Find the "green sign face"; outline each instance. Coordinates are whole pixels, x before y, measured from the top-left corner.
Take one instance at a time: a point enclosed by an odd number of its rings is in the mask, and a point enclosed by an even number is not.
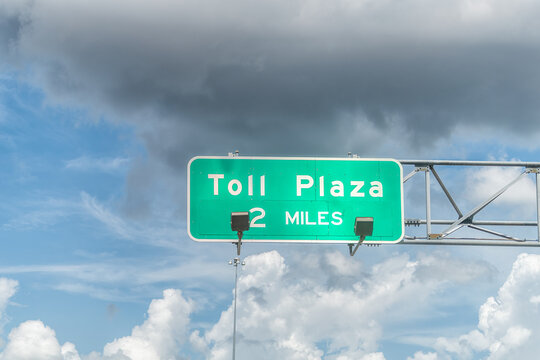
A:
[[[192,240],[234,242],[238,235],[230,229],[231,212],[250,211],[250,229],[244,232],[242,241],[279,242],[348,243],[359,241],[354,231],[355,217],[373,217],[373,234],[365,238],[365,243],[395,243],[402,239],[404,232],[403,208],[402,169],[400,162],[389,159],[278,158],[264,157],[195,157],[188,163],[188,233]]]

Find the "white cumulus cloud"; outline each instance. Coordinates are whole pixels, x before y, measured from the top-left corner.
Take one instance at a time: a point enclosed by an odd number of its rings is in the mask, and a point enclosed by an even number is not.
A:
[[[16,328],[11,331],[8,337],[9,341],[4,350],[0,355],[0,359],[4,360],[79,360],[80,358],[73,344],[69,343],[64,344],[64,346],[60,346],[55,333],[52,329],[46,326],[40,320],[31,320],[22,323]]]
[[[163,291],[163,298],[153,300],[149,307],[147,320],[142,324],[133,328],[131,335],[117,339],[105,345],[103,353],[94,352],[83,358],[94,360],[169,360],[178,359],[181,344],[187,339],[188,326],[190,321],[189,317],[193,309],[193,303],[183,297],[180,290],[168,289]],[[75,345],[69,342],[60,345],[54,330],[37,320],[29,320],[12,329],[8,337],[8,341],[0,356],[0,360],[81,360]]]
[[[540,255],[530,254],[522,254],[516,260],[509,276],[498,292],[497,296],[488,298],[480,308],[478,327],[466,334],[455,338],[440,337],[434,345],[442,359],[475,359],[485,354],[489,360],[504,359],[535,359],[540,351],[540,345],[537,340],[537,335],[540,331],[540,305],[537,300],[540,293]]]
[[[40,320],[31,320],[22,323],[11,330],[8,336],[8,341],[0,355],[0,360],[81,360],[74,344],[67,342],[61,346],[58,341],[54,330],[46,326]],[[0,315],[4,320],[6,307],[9,302],[11,297],[16,293],[18,286],[18,281],[6,278],[0,278]]]
[[[420,255],[413,261],[406,255],[395,255],[367,269],[359,262],[338,252],[321,254],[313,253],[286,262],[278,252],[271,251],[247,257],[247,265],[239,277],[237,359],[338,360],[384,360],[385,356],[378,347],[389,324],[423,318],[433,310],[430,306],[434,296],[450,282],[459,285],[489,276],[491,269],[488,265],[468,263],[462,260],[454,260],[443,254]],[[163,292],[163,297],[152,301],[148,308],[147,319],[140,325],[134,327],[130,335],[116,339],[105,345],[102,353],[96,352],[81,357],[74,344],[67,342],[62,345],[53,330],[38,320],[25,321],[10,331],[7,343],[0,355],[0,360],[81,360],[178,360],[184,354],[199,354],[210,360],[229,359],[231,354],[233,307],[229,306],[213,326],[199,330],[190,322],[195,303],[183,297],[181,290],[169,289]],[[440,338],[434,346],[438,352],[416,352],[410,360],[428,360],[447,359],[436,357],[459,354],[460,358],[468,358],[478,351],[490,351],[493,359],[501,358],[530,343],[535,331],[534,318],[525,321],[527,311],[538,307],[539,287],[531,286],[540,276],[540,256],[521,255],[515,265],[511,275],[495,299],[488,300],[482,308],[479,329],[456,339]],[[18,282],[0,278],[0,300],[10,298],[15,291]],[[465,270],[453,277],[447,275],[461,268]],[[516,294],[516,290],[531,289],[528,294]],[[517,307],[526,304],[530,307],[522,311]]]
[[[279,253],[273,251],[248,257],[247,264],[238,284],[237,325],[238,359],[326,359],[345,360],[360,359],[381,360],[385,357],[377,348],[383,334],[385,322],[405,317],[409,319],[422,316],[427,308],[427,300],[447,279],[441,273],[433,256],[411,261],[407,255],[395,256],[374,266],[368,271],[361,271],[357,263],[337,252],[329,256],[309,255],[296,264],[287,265]],[[193,346],[205,351],[208,359],[228,359],[231,355],[231,334],[233,318],[233,306],[223,312],[219,321],[206,333],[193,332],[190,339]],[[468,277],[468,281],[487,274],[470,266],[471,271]],[[465,262],[453,262],[446,259],[447,267],[454,268],[466,266]],[[449,281],[465,282],[467,275],[463,273]],[[301,273],[289,266],[301,268]],[[402,308],[408,308],[404,315]]]
[[[113,341],[105,346],[103,354],[105,358],[110,357],[114,358],[121,355],[126,357],[131,360],[157,360],[176,359],[180,348],[180,344],[187,339],[187,328],[190,321],[189,317],[193,309],[193,304],[189,301],[184,299],[180,290],[168,289],[163,292],[163,298],[154,300],[150,304],[148,312],[148,319],[141,325],[135,327],[132,331],[131,335]]]

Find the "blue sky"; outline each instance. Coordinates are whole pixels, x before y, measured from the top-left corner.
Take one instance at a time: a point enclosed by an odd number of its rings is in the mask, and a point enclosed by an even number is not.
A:
[[[70,160],[83,158],[90,155],[99,158],[112,158],[137,152],[136,144],[120,140],[130,130],[102,123],[86,123],[78,126],[70,120],[79,113],[67,110],[50,108],[43,104],[43,93],[10,79],[3,82],[3,101],[6,111],[5,116],[11,120],[2,122],[3,145],[2,160],[8,175],[2,179],[3,199],[2,237],[9,245],[10,252],[4,252],[2,264],[5,268],[23,266],[62,266],[92,263],[95,256],[129,256],[123,252],[138,252],[127,246],[119,253],[118,245],[101,225],[85,213],[81,206],[81,194],[89,194],[110,201],[121,194],[126,168],[112,168],[106,172],[95,169],[70,169],[67,165]],[[85,319],[98,318],[106,324],[103,328],[111,331],[117,326],[107,318],[106,306],[99,312],[93,299],[75,294],[63,294],[66,298],[62,301],[51,287],[57,275],[45,276],[39,273],[17,274],[13,278],[29,278],[24,290],[29,296],[30,305],[23,301],[20,308],[14,307],[13,321],[22,320],[30,309],[34,317],[68,323],[74,314],[60,318],[54,315],[61,311],[67,311],[81,314]],[[64,304],[88,302],[87,309],[94,308],[90,313]],[[77,335],[83,339],[99,332],[83,332]]]
[[[538,93],[538,5],[523,1],[469,0],[432,4],[417,0],[376,2],[244,1],[127,2],[8,1],[0,5],[0,242],[0,359],[124,360],[153,359],[230,359],[234,270],[227,262],[236,254],[233,245],[195,243],[186,234],[186,165],[195,155],[223,155],[238,149],[241,155],[342,157],[351,152],[363,157],[438,159],[539,161]],[[353,259],[345,246],[283,244],[246,244],[241,252],[247,264],[240,272],[238,359],[408,359],[415,360],[532,358],[539,350],[540,258],[535,248],[404,246],[361,247]],[[470,210],[516,174],[513,169],[439,169],[463,210]],[[489,218],[535,220],[534,176],[530,175],[486,211]],[[423,217],[423,174],[418,174],[406,184],[405,217]],[[434,218],[455,216],[433,181]],[[534,240],[535,228],[515,233]]]

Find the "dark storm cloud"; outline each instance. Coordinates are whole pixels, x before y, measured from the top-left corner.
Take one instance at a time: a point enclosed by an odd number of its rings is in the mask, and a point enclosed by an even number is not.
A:
[[[8,53],[11,67],[24,69],[28,64],[32,65],[31,81],[43,88],[50,101],[88,108],[107,118],[135,124],[153,158],[162,161],[174,172],[183,173],[188,157],[199,154],[221,154],[239,148],[244,154],[343,155],[349,150],[363,154],[376,155],[383,143],[396,142],[395,151],[449,137],[456,126],[469,124],[525,133],[538,131],[540,80],[537,69],[540,58],[539,5],[523,1],[467,0],[451,2],[428,2],[420,0],[392,1],[217,1],[132,1],[54,2],[36,1],[27,6],[9,0],[0,24],[6,29],[2,39],[13,44]],[[16,18],[27,19],[22,28]]]
[[[20,12],[14,11],[9,11],[9,9],[0,5],[0,53],[5,55],[9,53],[10,48],[19,37],[19,33],[23,25]]]
[[[249,2],[238,0],[225,4],[216,1],[198,2],[94,2],[90,5],[68,2],[39,2],[27,7],[12,5],[28,22],[20,35],[17,21],[6,36],[19,40],[14,50],[19,65],[29,61],[37,68],[35,76],[50,97],[58,101],[86,106],[92,105],[109,116],[139,123],[150,146],[161,147],[158,138],[174,132],[183,145],[179,151],[190,149],[197,152],[209,147],[233,149],[240,139],[251,152],[316,152],[327,153],[345,138],[359,135],[351,130],[360,116],[384,131],[392,118],[397,119],[413,134],[413,141],[423,136],[425,141],[447,135],[458,122],[486,123],[514,128],[511,121],[519,121],[518,130],[528,131],[535,126],[539,108],[536,101],[540,83],[536,70],[540,54],[536,33],[539,26],[531,22],[539,9],[517,3],[512,6],[494,1],[465,1],[452,3],[428,4],[418,0],[373,2],[338,2],[331,4],[314,1],[280,2]],[[160,126],[144,126],[155,122],[166,122]],[[3,24],[16,21],[5,17]],[[342,114],[354,114],[345,120]],[[165,148],[155,151],[170,152]]]

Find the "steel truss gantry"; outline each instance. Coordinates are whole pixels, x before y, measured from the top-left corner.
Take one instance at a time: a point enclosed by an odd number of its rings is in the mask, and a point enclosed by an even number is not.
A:
[[[540,247],[540,162],[479,161],[416,160],[400,160],[401,165],[413,165],[415,169],[403,178],[404,184],[415,175],[423,172],[425,179],[425,219],[405,219],[405,227],[425,225],[426,233],[424,237],[406,235],[400,244],[437,245],[478,245],[501,246],[525,246]],[[444,166],[477,167],[518,167],[522,169],[521,173],[511,181],[494,193],[487,199],[468,212],[463,213],[455,201],[450,192],[435,169]],[[490,221],[480,220],[474,220],[475,216],[511,187],[529,174],[534,174],[536,182],[536,221],[502,221],[494,220]],[[448,200],[457,214],[457,219],[445,220],[433,220],[431,215],[431,173],[433,175]],[[537,227],[537,240],[520,239],[485,227],[488,226]],[[466,238],[450,237],[451,234],[464,227],[486,234],[492,235],[492,237],[470,237]],[[432,233],[432,225],[447,225],[442,232]]]

